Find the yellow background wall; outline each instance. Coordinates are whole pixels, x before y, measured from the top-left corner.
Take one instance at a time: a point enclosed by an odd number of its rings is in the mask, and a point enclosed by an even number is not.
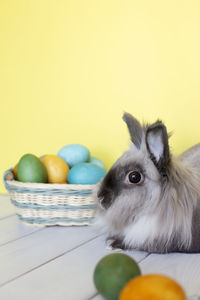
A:
[[[170,140],[171,149],[177,154],[200,140],[200,1],[185,0],[174,1],[150,0],[98,0],[1,0],[0,5],[0,138],[1,145],[0,160],[0,173],[1,179],[4,171],[15,164],[24,153],[33,153],[37,155],[55,153],[64,145],[70,143],[80,143],[86,145],[94,156],[101,158],[109,167],[123,151],[127,149],[129,136],[121,117],[124,111],[130,112],[141,120],[155,121],[159,117],[166,123],[169,131],[174,131],[174,135]],[[5,192],[2,182],[0,191]]]

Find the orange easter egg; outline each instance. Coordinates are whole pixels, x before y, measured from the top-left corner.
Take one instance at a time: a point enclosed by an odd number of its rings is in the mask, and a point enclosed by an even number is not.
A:
[[[180,285],[172,279],[166,276],[158,274],[152,274],[146,275],[139,276],[131,280],[126,284],[122,290],[120,295],[119,300],[156,300],[186,300],[186,296],[184,291]]]

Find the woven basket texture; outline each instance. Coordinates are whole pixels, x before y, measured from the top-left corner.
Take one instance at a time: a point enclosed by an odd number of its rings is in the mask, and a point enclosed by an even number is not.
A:
[[[93,196],[93,192],[97,185],[58,184],[34,183],[25,183],[14,180],[13,169],[10,169],[4,173],[4,184],[9,194],[11,202],[12,202],[16,209],[16,213],[20,220],[29,224],[47,226],[59,225],[66,226],[72,226],[88,225],[92,224],[95,216],[96,206],[95,201]]]

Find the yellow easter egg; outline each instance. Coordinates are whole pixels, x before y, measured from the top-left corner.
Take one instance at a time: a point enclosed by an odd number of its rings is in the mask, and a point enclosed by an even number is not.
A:
[[[66,183],[67,181],[67,177],[69,170],[69,168],[67,164],[63,159],[56,155],[45,155],[45,156],[40,158],[42,162],[46,168],[48,177],[48,182],[51,183]]]

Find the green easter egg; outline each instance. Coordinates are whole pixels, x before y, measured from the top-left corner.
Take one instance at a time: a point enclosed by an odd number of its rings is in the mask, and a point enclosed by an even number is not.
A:
[[[47,181],[47,172],[45,167],[38,157],[32,154],[26,154],[22,156],[19,162],[17,170],[17,176],[19,181],[25,182],[29,182],[46,183]]]
[[[94,283],[98,292],[104,297],[108,300],[117,300],[122,289],[128,281],[135,277],[140,275],[141,273],[140,269],[137,263],[129,256],[124,254],[118,253],[113,253],[115,254],[110,254],[102,258],[98,263],[95,268],[93,277]]]

